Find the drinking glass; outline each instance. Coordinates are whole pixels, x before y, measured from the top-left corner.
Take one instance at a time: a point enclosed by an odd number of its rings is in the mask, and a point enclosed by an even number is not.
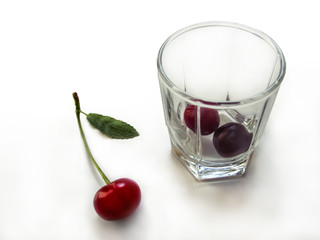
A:
[[[205,22],[186,27],[174,33],[164,42],[159,51],[157,61],[158,73],[165,120],[167,126],[174,155],[182,161],[189,170],[198,180],[217,179],[240,176],[244,174],[250,157],[257,145],[265,128],[280,86],[285,74],[286,65],[284,56],[280,48],[271,38],[261,31],[241,24],[226,22]]]

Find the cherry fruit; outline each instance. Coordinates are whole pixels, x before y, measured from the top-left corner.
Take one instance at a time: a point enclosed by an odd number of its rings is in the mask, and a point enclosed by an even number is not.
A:
[[[126,178],[122,178],[114,181],[106,185],[99,190],[96,194],[94,198],[94,207],[98,215],[102,218],[106,220],[113,220],[122,219],[127,217],[133,213],[139,205],[141,200],[141,192],[139,187],[137,183],[130,179]]]
[[[219,126],[220,122],[220,118],[217,110],[208,108],[201,107],[200,110],[200,126],[201,134],[204,135],[208,135],[214,132]],[[186,126],[194,132],[198,131],[197,130],[197,109],[198,107],[194,105],[188,105],[185,110],[184,113],[184,119]]]
[[[215,131],[213,138],[213,143],[218,153],[223,157],[232,157],[240,154],[246,152],[249,148],[252,140],[253,134],[248,132],[246,128],[241,124],[232,122],[234,123],[228,123],[222,126]]]
[[[73,93],[73,97],[75,101],[76,111],[76,115],[81,136],[87,152],[92,162],[104,180],[106,185],[99,189],[95,195],[93,203],[95,209],[98,215],[102,218],[106,220],[115,220],[122,219],[129,216],[136,210],[140,203],[141,199],[141,192],[139,187],[137,183],[130,179],[126,178],[121,178],[111,182],[110,181],[103,172],[93,157],[90,150],[83,131],[80,119],[80,113],[83,113],[80,108],[80,102],[77,93]]]

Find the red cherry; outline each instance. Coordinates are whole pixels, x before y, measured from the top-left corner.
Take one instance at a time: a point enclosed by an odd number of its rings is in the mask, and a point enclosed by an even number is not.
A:
[[[140,204],[141,198],[141,192],[139,187],[137,183],[130,179],[126,178],[122,178],[114,181],[108,184],[103,187],[95,194],[94,201],[94,207],[98,215],[102,218],[106,220],[115,220],[122,219],[128,216],[134,212]]]
[[[102,218],[106,220],[114,220],[121,219],[127,217],[135,211],[139,205],[141,200],[141,192],[139,187],[137,183],[130,179],[126,178],[122,178],[111,182],[103,172],[96,161],[92,155],[83,131],[80,118],[80,113],[83,113],[80,108],[80,103],[79,98],[76,92],[74,91],[73,96],[75,102],[76,110],[76,115],[78,123],[79,130],[84,144],[87,152],[93,164],[107,185],[99,189],[94,198],[94,207],[98,215]]]
[[[246,128],[241,124],[232,122],[224,125],[217,129],[217,130],[214,134],[213,139],[213,143],[218,153],[223,157],[232,157],[240,154],[246,152],[249,148],[252,140],[253,134],[248,132]]]
[[[201,107],[200,110],[200,124],[201,134],[204,135],[208,135],[214,132],[219,126],[220,122],[220,118],[217,110],[208,108]],[[193,105],[188,105],[184,112],[184,120],[188,128],[192,130],[194,132],[196,132],[197,128],[197,106]]]

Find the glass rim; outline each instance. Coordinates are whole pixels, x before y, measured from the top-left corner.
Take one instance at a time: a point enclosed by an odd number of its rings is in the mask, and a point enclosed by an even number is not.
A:
[[[210,105],[215,104],[213,105],[226,106],[244,104],[248,104],[257,101],[270,95],[279,87],[281,83],[284,78],[286,70],[286,63],[285,58],[282,51],[278,45],[273,39],[263,32],[254,28],[241,24],[233,22],[217,21],[209,21],[191,25],[183,28],[177,31],[168,37],[162,45],[159,50],[157,59],[157,63],[158,73],[162,82],[166,84],[172,91],[181,96],[187,100],[191,102],[200,102],[200,105],[206,105],[207,102]],[[176,38],[186,32],[205,27],[228,27],[241,30],[255,35],[263,40],[267,43],[274,49],[278,56],[280,63],[280,69],[277,78],[269,87],[262,91],[249,97],[233,101],[215,101],[203,99],[199,99],[194,96],[188,94],[183,90],[174,84],[167,75],[162,65],[162,57],[164,50],[169,43]]]

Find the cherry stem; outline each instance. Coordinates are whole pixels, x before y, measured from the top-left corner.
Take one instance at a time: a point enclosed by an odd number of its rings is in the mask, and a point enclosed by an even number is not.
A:
[[[91,160],[98,171],[105,182],[107,184],[111,183],[110,182],[110,181],[103,172],[95,160],[91,152],[84,134],[81,123],[80,116],[80,112],[86,115],[88,115],[81,111],[79,98],[76,92],[75,93],[74,91],[73,96],[75,103],[76,111],[75,111],[78,123],[78,125],[83,142],[85,146],[85,148]]]

